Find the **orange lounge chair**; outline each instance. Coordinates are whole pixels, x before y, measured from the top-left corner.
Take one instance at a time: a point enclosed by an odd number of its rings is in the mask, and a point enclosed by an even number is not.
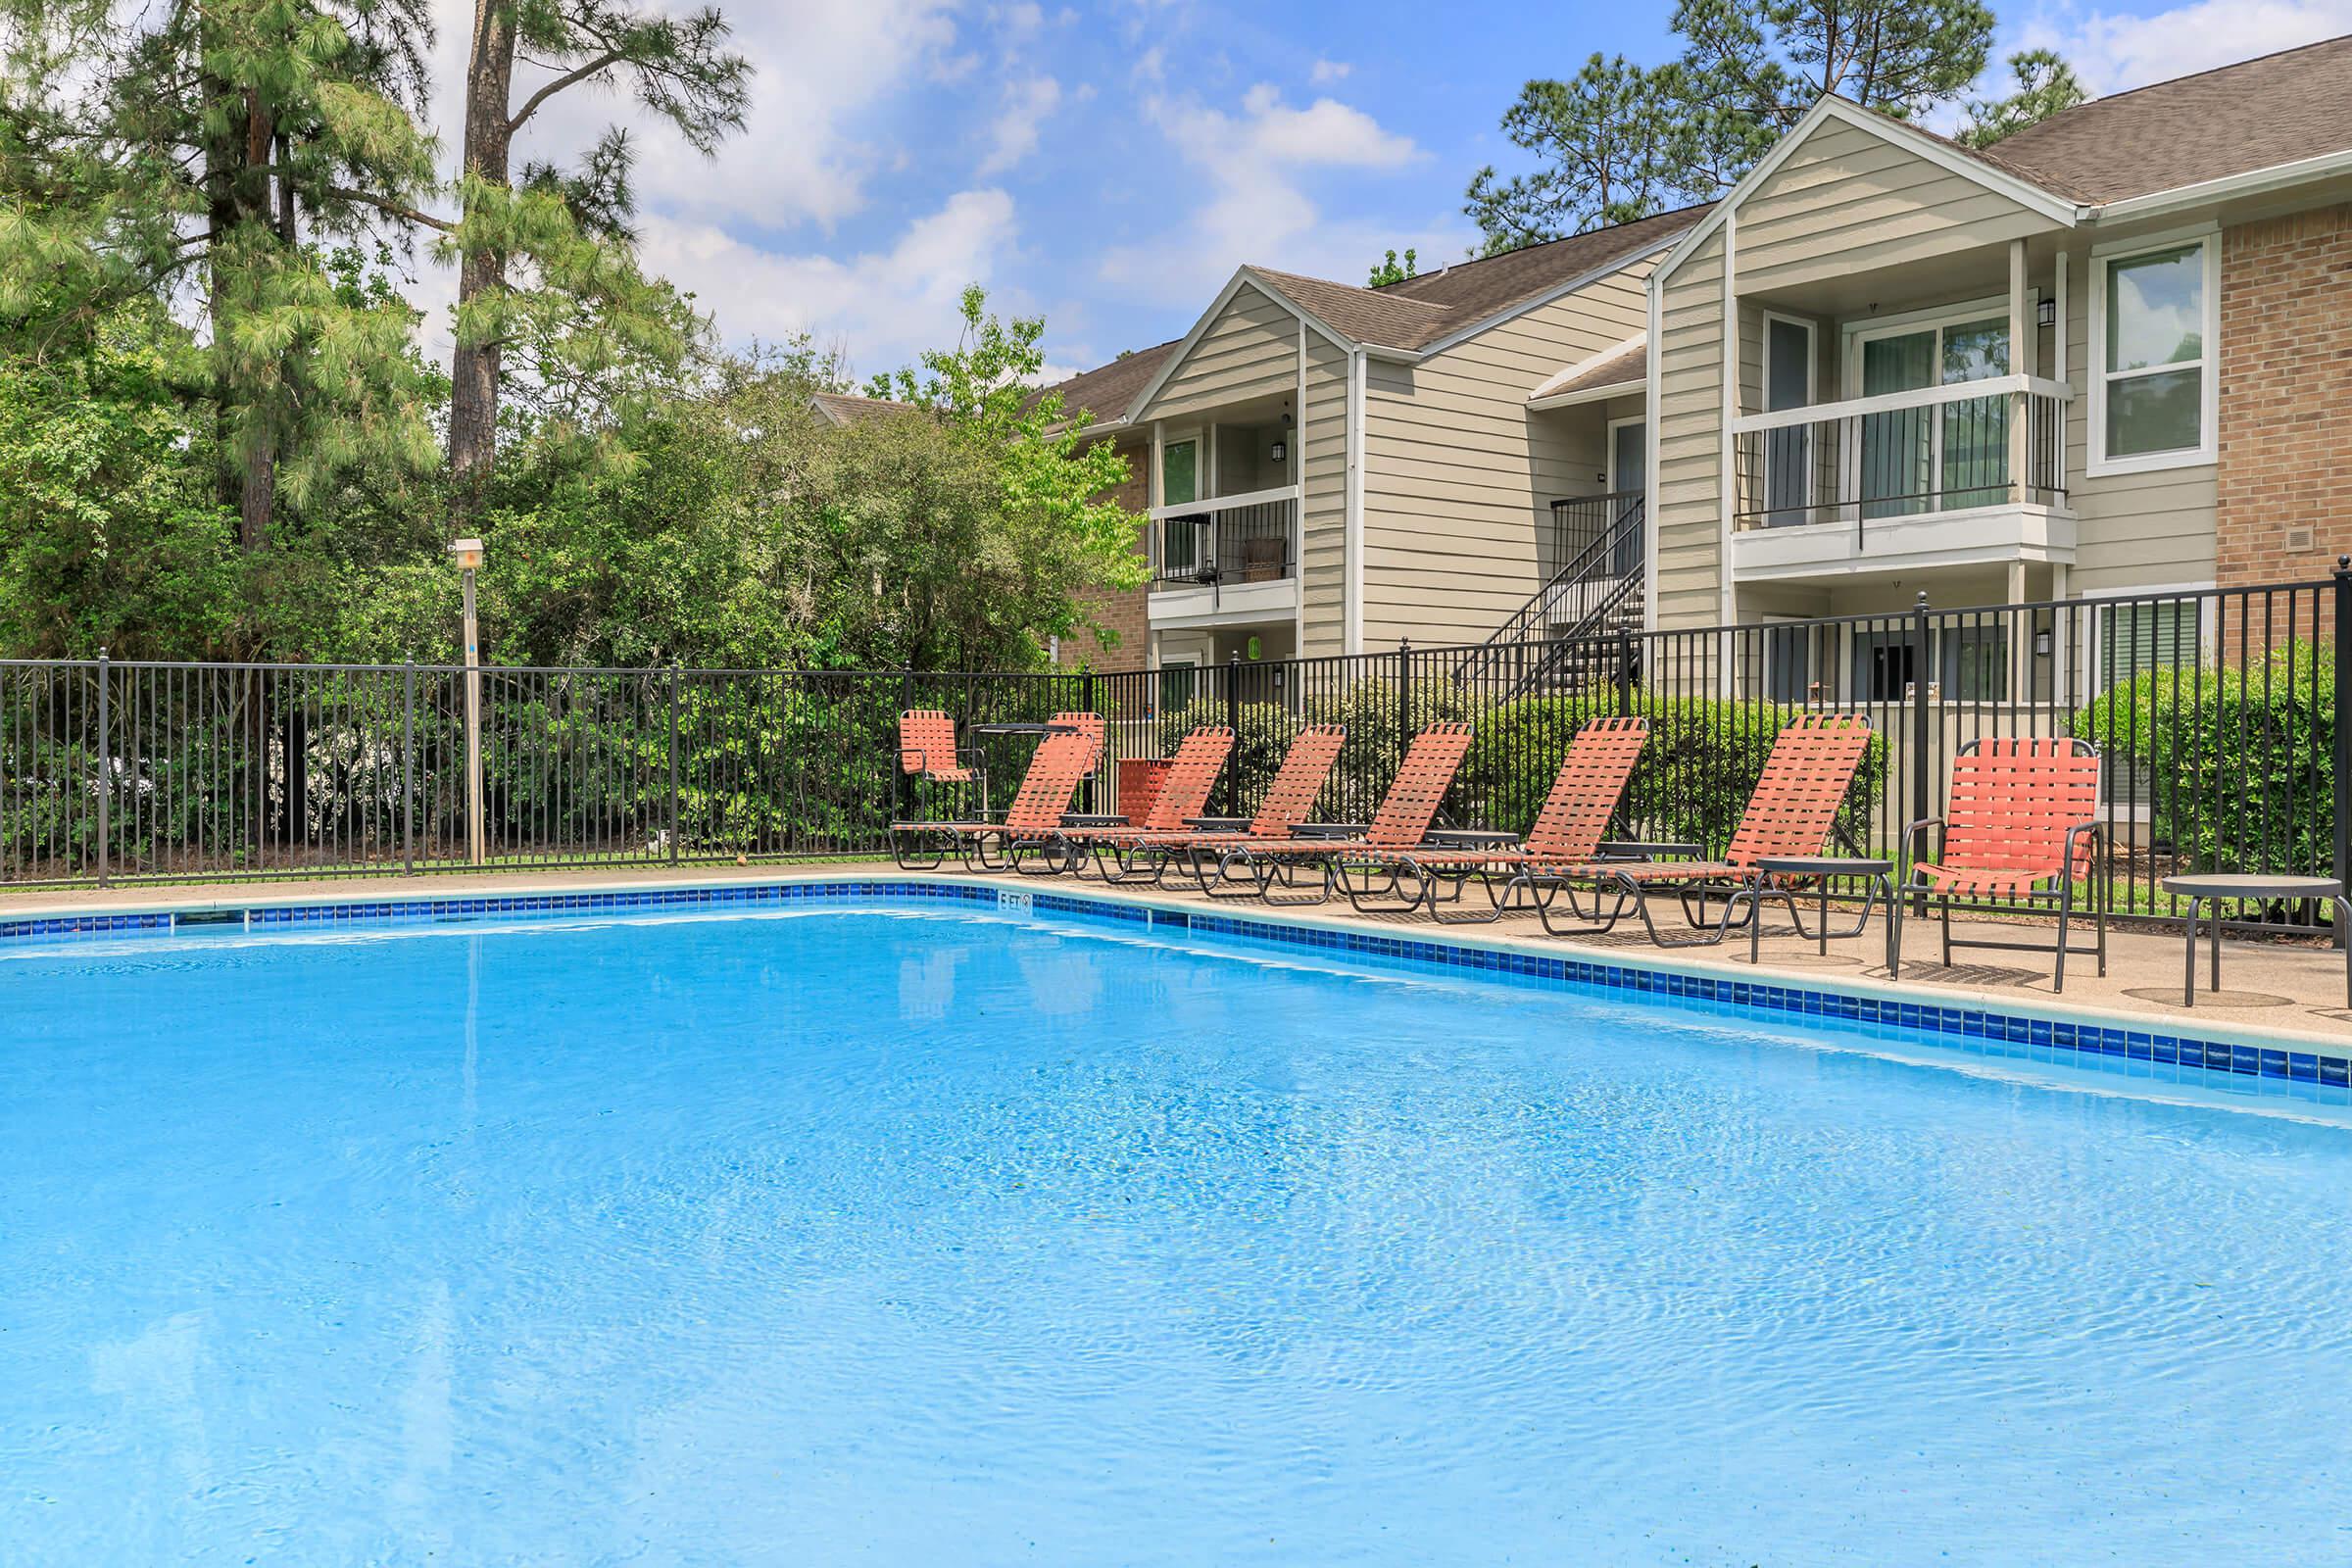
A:
[[[1138,831],[1098,841],[1094,847],[1100,874],[1110,883],[1138,881],[1162,882],[1169,867],[1180,865],[1205,892],[1214,885],[1216,865],[1227,851],[1253,842],[1277,842],[1293,838],[1309,818],[1345,742],[1344,726],[1311,724],[1295,736],[1273,780],[1268,784],[1254,818],[1193,816],[1171,831]]]
[[[1910,868],[1895,898],[1889,975],[1899,977],[1901,913],[1905,895],[1929,894],[1939,908],[1944,965],[1958,947],[2054,953],[2054,990],[2063,991],[2065,957],[2070,952],[2095,955],[2100,975],[2106,974],[2107,874],[2104,833],[2098,819],[2101,762],[2097,751],[2084,741],[2062,739],[1986,739],[1965,745],[1954,759],[1946,818],[1924,818],[1905,827],[1897,862]],[[1956,900],[2056,904],[2059,917],[2055,944],[1954,939],[1950,913]],[[2078,876],[2088,877],[2097,938],[2091,947],[2069,947]],[[1941,828],[1937,859],[1913,858],[1928,831]]]
[[[1321,889],[1310,897],[1283,902],[1321,903],[1339,883],[1339,863],[1346,858],[1392,859],[1428,842],[1429,830],[1469,748],[1472,732],[1470,724],[1450,721],[1434,724],[1415,737],[1370,824],[1313,824],[1285,839],[1249,841],[1231,849],[1221,858],[1213,893],[1235,877],[1237,866],[1248,873],[1248,892],[1271,903],[1273,885],[1295,886],[1296,870],[1318,865],[1323,872]]]
[[[1648,721],[1642,717],[1600,717],[1579,728],[1533,826],[1524,837],[1435,829],[1426,834],[1427,844],[1363,866],[1387,872],[1385,888],[1349,881],[1348,863],[1340,866],[1340,880],[1356,909],[1366,912],[1404,912],[1420,906],[1441,922],[1495,921],[1506,910],[1521,888],[1548,931],[1553,931],[1548,906],[1565,891],[1572,910],[1583,920],[1567,871],[1595,859],[1648,736]],[[1468,905],[1465,886],[1475,879],[1488,895],[1488,908],[1482,913]],[[1461,904],[1462,911],[1448,917],[1446,902]],[[1509,873],[1499,892],[1494,878]]]
[[[1056,728],[1041,741],[1015,797],[1002,819],[894,821],[889,828],[894,858],[903,870],[935,870],[952,850],[970,871],[1021,868],[1021,856],[1053,844],[1078,786],[1098,764],[1107,730],[1102,715],[1091,712],[1060,712],[1048,721]],[[999,858],[991,860],[992,844]]]
[[[1858,714],[1807,713],[1785,727],[1776,739],[1756,786],[1723,858],[1714,861],[1658,859],[1603,860],[1563,871],[1563,876],[1592,884],[1597,893],[1620,894],[1618,909],[1593,931],[1609,930],[1627,906],[1639,911],[1651,941],[1665,948],[1719,944],[1733,927],[1735,915],[1744,903],[1750,919],[1758,919],[1766,882],[1756,863],[1763,858],[1821,856],[1871,738],[1868,719]],[[1670,939],[1658,931],[1643,894],[1652,886],[1672,886],[1681,893],[1685,915],[1698,935]],[[1727,896],[1724,913],[1710,928],[1705,915],[1707,896],[1719,890]],[[1699,846],[1628,846],[1627,853],[1698,854]]]
[[[1234,732],[1227,726],[1202,726],[1191,731],[1180,744],[1150,811],[1140,823],[1123,816],[1095,816],[1065,813],[1057,840],[1066,853],[1060,856],[1064,866],[1083,875],[1087,864],[1101,847],[1123,844],[1151,834],[1177,832],[1206,811],[1209,795],[1223,776],[1234,745]]]
[[[942,710],[907,710],[899,716],[899,771],[904,778],[932,785],[976,785],[982,814],[986,814],[986,775],[975,755],[957,748],[954,718]]]

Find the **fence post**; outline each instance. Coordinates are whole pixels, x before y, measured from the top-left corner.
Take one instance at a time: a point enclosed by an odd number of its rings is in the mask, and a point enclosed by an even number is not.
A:
[[[1617,714],[1622,717],[1631,717],[1634,711],[1633,682],[1634,641],[1630,629],[1621,626],[1617,634],[1618,650],[1616,682],[1617,688]]]
[[[669,823],[667,857],[669,863],[676,864],[679,858],[680,814],[678,739],[680,700],[680,671],[674,662],[668,672],[668,815]]]
[[[96,809],[97,826],[96,847],[96,877],[98,886],[105,887],[109,884],[110,862],[112,772],[111,761],[111,666],[108,648],[99,648],[97,663],[98,685],[96,762],[97,783]]]
[[[1226,726],[1234,735],[1234,745],[1228,753],[1224,783],[1225,814],[1234,817],[1241,816],[1240,778],[1240,733],[1241,729],[1240,697],[1241,655],[1238,650],[1230,656],[1226,688]]]
[[[404,721],[402,755],[402,778],[404,869],[407,874],[415,874],[415,744],[416,669],[413,660],[404,660]]]
[[[1933,664],[1928,592],[1918,592],[1914,613],[1915,662],[1912,688],[1911,781],[1912,820],[1922,820],[1932,816],[1930,766],[1931,752],[1930,672]],[[1924,919],[1928,906],[1924,891],[1914,897],[1914,912]],[[1897,867],[1897,876],[1905,874],[1905,867]]]
[[[1095,773],[1086,780],[1087,812],[1091,814],[1100,813],[1103,808],[1106,781],[1115,775],[1118,737],[1106,721],[1104,727],[1104,746]],[[1095,672],[1090,667],[1082,672],[1082,709],[1089,713],[1097,713],[1097,698]]]
[[[2333,642],[2334,646],[2333,747],[2334,830],[2333,870],[2338,881],[2352,885],[2352,555],[2340,555],[2333,576]],[[2352,931],[2339,926],[2334,938],[2337,948],[2352,944]]]
[[[905,766],[906,759],[902,749],[901,732],[895,728],[892,733],[890,771],[893,787],[893,814],[901,820],[914,817],[918,798],[913,780]],[[899,709],[902,719],[914,707],[914,678],[913,654],[910,650],[904,654],[900,684]]]

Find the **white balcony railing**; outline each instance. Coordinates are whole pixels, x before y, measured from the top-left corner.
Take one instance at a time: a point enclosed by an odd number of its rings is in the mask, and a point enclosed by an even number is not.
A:
[[[1152,509],[1154,586],[1165,588],[1222,587],[1291,579],[1297,574],[1299,487],[1290,486]]]
[[[1743,416],[1734,420],[1736,474],[1734,525],[1738,530],[1842,524],[1863,529],[1874,522],[2005,505],[2064,508],[2069,488],[2064,444],[2068,388],[2060,382],[2020,374]]]

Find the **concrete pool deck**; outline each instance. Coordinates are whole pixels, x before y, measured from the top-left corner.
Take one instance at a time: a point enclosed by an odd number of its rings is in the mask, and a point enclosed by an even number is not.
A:
[[[1750,967],[1745,941],[1736,938],[1719,947],[1667,952],[1652,947],[1636,924],[1604,938],[1547,938],[1532,916],[1514,915],[1492,924],[1434,926],[1425,915],[1359,915],[1345,903],[1275,907],[1160,888],[1133,892],[1089,879],[899,872],[887,859],[775,865],[576,869],[338,877],[280,881],[0,892],[0,918],[169,909],[178,911],[299,904],[581,893],[597,890],[777,882],[804,878],[881,877],[968,881],[1222,911],[1476,944],[1493,941],[1524,949],[1792,985],[1888,986],[1878,920],[1864,936],[1831,943],[1826,957],[1788,929],[1785,909],[1768,910],[1761,965]],[[2189,1022],[2317,1039],[2341,1047],[2352,1040],[2352,1008],[2346,1008],[2344,955],[2317,944],[2224,938],[2223,991],[2207,994],[2206,944],[2199,940],[2198,1001],[2193,1010],[2180,1005],[2183,949],[2180,933],[2111,929],[2108,974],[2102,979],[2087,956],[2070,957],[2068,989],[2054,993],[2046,955],[1973,953],[1944,967],[1936,924],[1906,922],[1901,990],[1925,1004],[2059,1006],[2176,1028]],[[1958,935],[2004,935],[2004,922],[1961,921]]]

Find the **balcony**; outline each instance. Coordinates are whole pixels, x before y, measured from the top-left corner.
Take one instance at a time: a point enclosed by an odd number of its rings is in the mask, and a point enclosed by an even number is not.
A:
[[[1291,617],[1298,605],[1299,487],[1289,486],[1152,509],[1152,582],[1148,613],[1153,627],[1205,626]]]
[[[2047,378],[2015,374],[1739,417],[1734,422],[1735,475],[1732,556],[1735,578],[1755,581],[1951,565],[2072,561],[2075,544],[2065,451],[2068,387]]]

